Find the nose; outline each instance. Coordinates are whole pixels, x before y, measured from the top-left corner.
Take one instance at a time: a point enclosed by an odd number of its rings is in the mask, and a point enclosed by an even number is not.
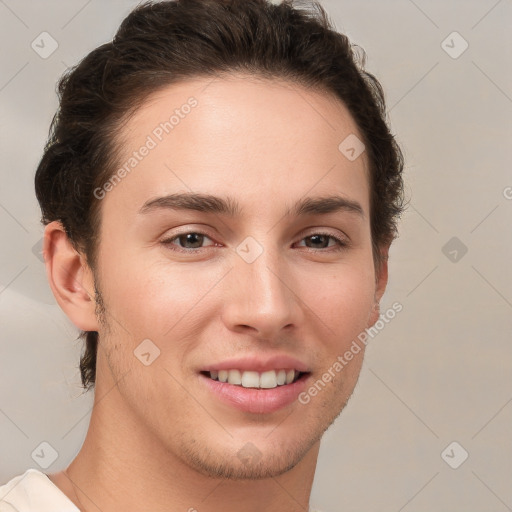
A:
[[[223,307],[223,319],[226,326],[232,331],[249,334],[259,339],[274,340],[282,336],[283,332],[299,325],[302,318],[303,312],[300,299],[294,290],[292,273],[284,258],[275,251],[263,250],[262,254],[254,261],[249,263],[237,254],[233,255],[234,267],[229,274],[226,295],[226,300]]]

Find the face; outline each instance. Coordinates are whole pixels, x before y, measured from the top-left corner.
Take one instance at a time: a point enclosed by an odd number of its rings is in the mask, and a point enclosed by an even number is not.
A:
[[[351,133],[362,138],[347,109],[332,96],[283,82],[234,75],[213,81],[197,79],[169,87],[151,96],[123,128],[117,141],[122,149],[118,177],[100,191],[102,222],[98,255],[97,284],[106,308],[105,325],[99,327],[102,350],[98,353],[97,391],[109,378],[118,381],[119,410],[167,452],[201,473],[228,478],[259,478],[283,473],[301,461],[344,407],[357,381],[364,350],[360,350],[342,370],[333,372],[338,356],[343,355],[362,331],[376,321],[375,300],[384,290],[375,273],[370,235],[368,175],[366,154],[350,162],[337,147]],[[321,379],[315,395],[307,391]],[[333,379],[322,378],[330,370]]]

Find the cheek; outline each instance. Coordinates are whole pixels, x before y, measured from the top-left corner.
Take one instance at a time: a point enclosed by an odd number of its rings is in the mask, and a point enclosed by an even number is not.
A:
[[[213,267],[191,270],[186,263],[182,265],[165,261],[145,262],[143,258],[126,261],[112,269],[107,281],[111,284],[108,288],[108,305],[115,318],[124,324],[132,337],[136,339],[154,338],[162,342],[170,336],[180,338],[184,330],[190,333],[204,313],[207,301],[203,300],[222,278],[225,272],[223,268]]]
[[[338,272],[330,274],[321,279],[316,275],[311,275],[311,279],[303,280],[301,296],[314,313],[318,323],[322,323],[327,336],[325,339],[330,341],[332,348],[341,351],[353,341],[367,326],[369,316],[373,308],[375,289],[373,273],[368,272],[366,268],[345,267]]]

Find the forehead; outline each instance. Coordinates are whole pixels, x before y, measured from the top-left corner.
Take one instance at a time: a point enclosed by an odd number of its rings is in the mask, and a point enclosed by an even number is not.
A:
[[[120,149],[118,167],[126,171],[109,195],[109,202],[124,194],[126,204],[140,207],[150,196],[179,191],[217,194],[220,188],[229,196],[243,196],[247,202],[257,203],[272,190],[275,203],[280,197],[303,196],[307,193],[357,195],[360,202],[368,203],[368,177],[366,152],[351,162],[340,149],[340,144],[348,137],[363,137],[345,105],[329,93],[281,80],[273,80],[245,75],[232,75],[221,78],[200,78],[170,85],[149,96],[142,105],[122,127],[116,139]]]

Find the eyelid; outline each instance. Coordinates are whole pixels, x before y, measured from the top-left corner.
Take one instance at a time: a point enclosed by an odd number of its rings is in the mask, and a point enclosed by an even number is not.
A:
[[[170,250],[174,250],[178,252],[183,252],[187,253],[198,252],[209,247],[221,246],[213,237],[204,230],[200,229],[192,229],[189,227],[185,228],[181,231],[174,233],[170,236],[164,236],[160,241],[160,243],[166,246],[175,246]],[[207,238],[213,242],[212,244],[207,246],[194,249],[189,249],[181,247],[173,243],[175,240],[181,236],[187,235],[192,234],[200,235]]]
[[[338,240],[344,244],[348,246],[351,242],[350,238],[346,234],[339,230],[331,230],[328,228],[316,227],[312,227],[314,228],[309,228],[299,235],[298,241],[300,241],[311,236],[317,235],[321,235],[331,237]]]
[[[328,246],[327,248],[319,249],[303,246],[307,250],[315,252],[322,252],[327,253],[339,250],[347,249],[351,245],[350,241],[347,237],[343,237],[337,234],[320,230],[318,230],[308,234],[303,235],[296,243],[302,242],[304,240],[313,236],[324,236],[332,239],[336,242],[334,246]]]
[[[172,236],[165,237],[159,242],[166,246],[173,246],[171,250],[184,253],[198,253],[210,247],[221,247],[222,245],[215,240],[206,230],[200,229],[194,229],[189,226],[180,231],[172,234]],[[307,238],[314,236],[324,236],[331,238],[335,241],[335,246],[329,246],[326,248],[317,249],[309,247],[304,248],[314,252],[331,252],[337,250],[342,250],[348,248],[351,244],[349,237],[344,234],[342,235],[328,231],[327,229],[317,228],[309,228],[309,230],[302,233],[293,245],[303,241]],[[189,234],[195,234],[200,235],[214,242],[207,246],[189,249],[181,247],[173,243],[177,238]]]

